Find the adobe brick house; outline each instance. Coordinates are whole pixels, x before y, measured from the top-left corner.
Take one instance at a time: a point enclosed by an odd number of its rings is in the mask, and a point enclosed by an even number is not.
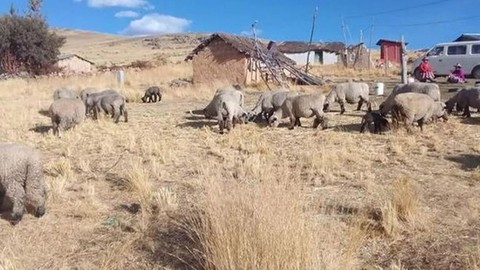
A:
[[[58,55],[57,60],[56,66],[62,69],[63,71],[62,72],[66,74],[71,74],[90,73],[94,71],[95,71],[95,67],[94,63],[79,56],[75,54],[67,54],[63,55]]]
[[[239,84],[243,86],[253,83],[261,82],[263,80],[269,80],[268,69],[266,69],[262,59],[255,49],[255,42],[252,38],[223,33],[215,33],[207,38],[186,57],[185,61],[192,60],[193,70],[193,84],[210,84],[216,82],[235,84]],[[258,50],[264,54],[271,54],[273,58],[282,63],[287,63],[294,66],[295,62],[278,52],[269,51],[263,42],[257,41]]]

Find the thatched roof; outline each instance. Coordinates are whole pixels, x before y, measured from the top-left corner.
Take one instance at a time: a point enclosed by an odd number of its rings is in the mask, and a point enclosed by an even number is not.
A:
[[[241,53],[247,56],[256,58],[255,47],[255,42],[253,38],[242,36],[235,35],[224,33],[215,33],[207,38],[199,45],[186,57],[185,61],[191,60],[192,58],[206,47],[213,41],[219,39],[228,44],[234,48]],[[280,61],[291,64],[295,64],[295,62],[289,58],[280,53],[275,52],[275,57]],[[257,44],[259,48],[262,52],[267,53],[268,51],[267,46],[262,42],[258,39]]]
[[[322,51],[331,52],[339,54],[343,53],[345,49],[345,44],[342,42],[314,42],[310,45],[308,42],[298,41],[285,41],[277,44],[278,50],[283,53],[304,53],[310,51]]]

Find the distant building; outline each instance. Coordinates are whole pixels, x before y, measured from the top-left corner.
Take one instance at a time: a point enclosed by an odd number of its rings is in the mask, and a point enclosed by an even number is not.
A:
[[[463,34],[455,40],[454,41],[454,42],[469,41],[479,41],[480,39],[480,33],[466,33],[464,34]]]
[[[192,60],[193,70],[193,84],[210,84],[215,82],[219,82],[245,85],[272,79],[271,75],[272,70],[266,67],[265,55],[269,55],[275,61],[292,65],[296,63],[280,53],[268,50],[266,45],[260,41],[257,42],[257,48],[255,48],[255,42],[252,38],[224,33],[214,33],[206,39],[199,45],[186,57],[185,61]]]
[[[340,62],[339,56],[343,55],[345,50],[345,44],[341,42],[315,42],[311,44],[307,42],[297,41],[285,41],[277,44],[277,49],[281,52],[286,56],[293,60],[299,65],[306,65],[307,61],[307,56],[309,64],[314,65],[324,65],[335,64]]]
[[[91,73],[95,70],[95,66],[94,63],[79,56],[75,54],[67,54],[63,55],[58,56],[56,65],[59,69],[60,67],[64,73],[69,74]]]
[[[380,39],[377,43],[378,46],[380,46],[380,59],[384,62],[389,62],[400,63],[401,61],[401,42],[399,41],[395,41],[383,39]]]

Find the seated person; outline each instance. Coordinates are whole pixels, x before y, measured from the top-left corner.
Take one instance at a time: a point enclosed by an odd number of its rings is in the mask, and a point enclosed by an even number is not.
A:
[[[460,64],[458,63],[454,66],[455,68],[456,69],[452,71],[448,77],[447,80],[449,83],[465,83],[465,75]]]
[[[431,82],[435,82],[434,79],[435,78],[432,67],[430,65],[427,57],[423,57],[422,61],[419,66],[420,72],[420,76],[419,80],[422,82],[430,81]]]

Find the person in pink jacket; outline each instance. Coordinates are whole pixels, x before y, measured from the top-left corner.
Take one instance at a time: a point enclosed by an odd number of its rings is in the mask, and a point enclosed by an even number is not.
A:
[[[462,66],[458,63],[454,66],[455,68],[450,74],[447,79],[448,82],[451,83],[465,83],[465,75],[463,69],[462,71]]]

